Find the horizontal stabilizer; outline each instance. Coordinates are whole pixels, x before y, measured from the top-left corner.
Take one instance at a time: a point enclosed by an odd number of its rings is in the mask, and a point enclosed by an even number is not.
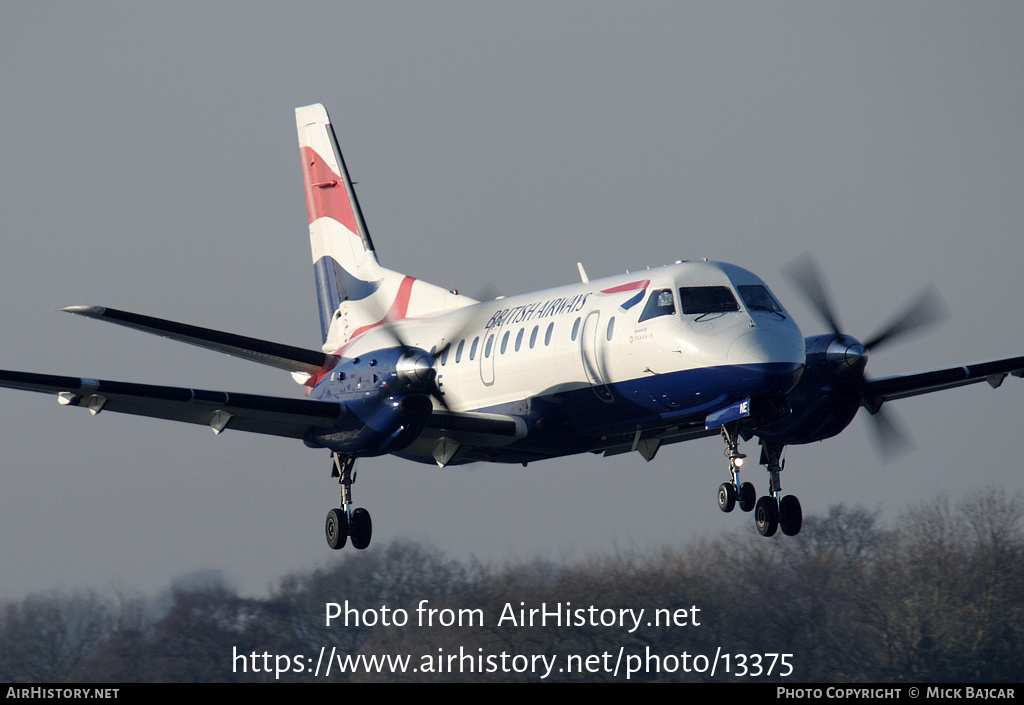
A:
[[[204,390],[0,370],[0,387],[55,394],[61,404],[88,408],[94,415],[104,410],[210,426],[217,433],[227,429],[304,439],[311,435],[314,428],[332,426],[346,414],[344,405],[331,402]]]
[[[119,310],[95,306],[73,306],[62,309],[66,312],[112,323],[213,350],[292,372],[296,372],[313,375],[330,366],[333,358],[318,350],[311,350],[258,339]]]

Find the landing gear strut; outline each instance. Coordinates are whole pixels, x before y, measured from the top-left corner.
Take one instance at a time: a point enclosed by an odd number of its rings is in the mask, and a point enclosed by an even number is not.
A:
[[[770,441],[762,441],[761,464],[766,465],[769,475],[769,496],[762,498],[766,504],[772,504],[774,519],[766,514],[763,526],[759,515],[754,516],[759,533],[765,536],[770,536],[775,533],[776,528],[781,528],[784,534],[790,536],[798,534],[802,526],[802,510],[798,498],[793,495],[782,496],[781,480],[780,476],[786,462],[782,457],[784,446]]]
[[[332,549],[342,549],[350,536],[355,549],[365,549],[370,543],[372,532],[372,524],[369,512],[362,508],[352,509],[351,487],[356,478],[355,456],[333,453],[332,477],[337,477],[341,486],[340,508],[334,508],[328,513],[325,525],[325,533],[328,544]]]
[[[738,501],[741,510],[745,512],[753,511],[756,500],[756,491],[752,483],[748,482],[740,483],[739,474],[746,455],[739,452],[739,438],[735,424],[728,424],[723,426],[721,431],[726,447],[725,453],[729,460],[729,466],[732,479],[719,487],[718,498],[719,508],[724,512],[731,512]]]
[[[718,505],[723,512],[731,512],[737,502],[743,511],[754,511],[755,526],[762,536],[773,536],[780,527],[784,534],[790,536],[798,534],[802,525],[802,511],[798,498],[792,495],[782,495],[780,474],[784,467],[783,446],[773,442],[762,440],[761,464],[766,466],[769,474],[769,485],[768,494],[757,499],[755,487],[749,482],[739,483],[739,472],[746,456],[739,451],[738,423],[722,425],[721,433],[726,446],[725,453],[729,460],[731,480],[721,485],[718,492]]]

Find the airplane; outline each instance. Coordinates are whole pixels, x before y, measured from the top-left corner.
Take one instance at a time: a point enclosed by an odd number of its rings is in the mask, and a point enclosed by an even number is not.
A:
[[[318,103],[295,110],[322,340],[320,349],[297,347],[105,307],[74,305],[63,310],[286,370],[304,387],[306,398],[288,398],[0,370],[0,386],[56,395],[60,404],[207,425],[217,434],[229,430],[283,436],[332,453],[332,474],[340,484],[340,504],[328,512],[324,531],[330,548],[367,548],[373,535],[370,514],[351,500],[357,458],[391,455],[443,467],[477,462],[526,464],[585,452],[610,456],[633,452],[650,462],[664,445],[720,434],[730,473],[717,491],[720,510],[753,512],[756,529],[763,536],[798,534],[803,522],[798,497],[781,492],[785,447],[832,438],[847,427],[862,406],[874,419],[883,447],[899,446],[902,436],[882,409],[889,401],[982,382],[998,388],[1007,375],[1024,376],[1024,356],[872,379],[864,375],[870,352],[944,317],[937,295],[928,291],[865,343],[843,332],[818,268],[808,256],[795,261],[785,270],[831,331],[807,338],[762,279],[737,265],[691,260],[591,281],[579,263],[580,281],[553,289],[481,301],[385,268],[380,264],[326,109]],[[739,444],[757,437],[769,482],[764,496],[740,476],[745,457]]]

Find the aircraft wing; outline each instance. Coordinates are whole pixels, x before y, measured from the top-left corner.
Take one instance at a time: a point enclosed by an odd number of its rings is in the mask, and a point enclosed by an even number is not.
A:
[[[1024,356],[976,363],[942,369],[873,379],[866,382],[863,394],[863,405],[874,413],[884,402],[943,390],[980,382],[987,382],[994,388],[998,387],[1009,373],[1017,377],[1024,377]]]
[[[73,306],[62,309],[66,312],[112,323],[239,357],[293,372],[315,375],[330,365],[333,358],[320,351],[301,348],[172,321],[99,306]]]
[[[61,404],[85,407],[95,414],[101,411],[110,411],[211,426],[215,433],[228,429],[303,439],[312,428],[332,425],[345,415],[344,405],[331,402],[204,390],[0,370],[0,386],[36,392],[56,394]]]
[[[526,425],[522,418],[517,416],[468,412],[453,413],[445,411],[434,410],[427,424],[427,428],[449,432],[508,438],[508,442],[525,436],[527,432]]]

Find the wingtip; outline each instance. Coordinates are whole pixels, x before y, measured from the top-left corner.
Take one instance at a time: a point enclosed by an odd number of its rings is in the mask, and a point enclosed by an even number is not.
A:
[[[103,307],[95,306],[83,306],[71,306],[60,309],[64,312],[80,315],[93,317],[102,315],[105,310]]]

